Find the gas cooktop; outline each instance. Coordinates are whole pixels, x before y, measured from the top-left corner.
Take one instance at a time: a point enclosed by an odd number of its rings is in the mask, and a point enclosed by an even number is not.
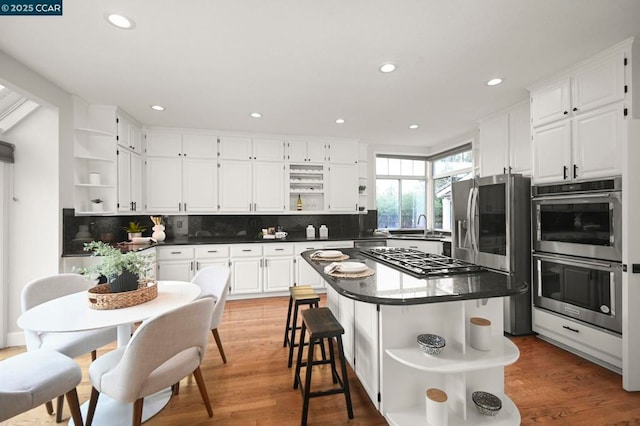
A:
[[[374,248],[361,250],[361,254],[371,258],[381,263],[389,265],[401,271],[418,278],[424,278],[438,276],[468,273],[486,271],[483,267],[464,261],[437,254],[427,253],[412,249],[391,247],[376,247]]]

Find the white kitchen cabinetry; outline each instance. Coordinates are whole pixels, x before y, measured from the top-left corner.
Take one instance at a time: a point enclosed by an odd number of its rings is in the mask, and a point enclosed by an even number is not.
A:
[[[607,177],[621,174],[622,137],[624,132],[625,100],[628,85],[625,78],[625,65],[628,46],[613,50],[582,63],[567,72],[566,76],[538,86],[531,90],[531,114],[533,142],[533,181],[537,184]]]
[[[322,211],[326,209],[325,205],[327,184],[326,183],[326,166],[323,164],[299,163],[290,163],[288,167],[288,193],[289,211],[297,211],[297,199],[299,195],[302,201],[302,211]]]
[[[152,212],[182,212],[182,160],[177,158],[153,157],[147,157],[146,164],[146,210]]]
[[[217,169],[217,163],[208,159],[188,158],[183,158],[182,163],[182,190],[183,212],[212,212],[217,210],[218,202],[217,182],[218,178]]]
[[[272,162],[229,160],[221,160],[219,167],[219,202],[219,211],[224,212],[281,212],[285,210],[284,193],[284,163]]]
[[[504,392],[504,367],[516,361],[519,356],[518,347],[502,335],[503,298],[492,298],[485,304],[475,300],[404,306],[381,305],[379,319],[380,346],[383,350],[380,381],[381,411],[391,425],[408,425],[425,424],[425,391],[430,388],[440,388],[448,394],[447,406],[449,414],[449,424],[481,425],[485,424],[520,425],[520,415],[516,406]],[[491,320],[492,349],[488,351],[478,351],[470,346],[468,324],[470,318],[477,316]],[[471,399],[471,393],[477,390],[489,391],[502,399],[502,409],[495,417],[489,417],[479,414]],[[438,357],[427,356],[417,347],[416,338],[421,333],[433,333],[445,337],[447,344],[443,353]]]
[[[199,245],[195,247],[195,271],[196,273],[209,266],[217,265],[222,266],[230,266],[229,256],[230,256],[230,245]]]
[[[358,212],[358,169],[357,164],[329,164],[329,196],[328,207],[330,211],[337,212]]]
[[[258,244],[239,244],[231,246],[231,256],[232,294],[253,293],[262,293],[262,288],[263,266],[262,245]]]
[[[173,158],[177,157],[217,159],[217,136],[209,134],[183,133],[155,130],[148,130],[145,135],[146,143],[146,152],[148,156],[159,157],[169,157]]]
[[[354,301],[354,342],[355,372],[359,379],[361,384],[376,407],[379,408],[377,403],[379,388],[379,373],[380,369],[379,358],[379,339],[378,337],[379,329],[377,305],[358,301]]]
[[[531,175],[531,147],[529,102],[522,102],[516,106],[480,121],[480,168],[482,176],[510,173],[520,173],[526,175]]]
[[[275,244],[265,244],[263,248],[264,257],[264,261],[263,265],[264,269],[264,292],[287,291],[290,286],[293,286],[294,280],[294,244],[273,243]]]
[[[118,163],[118,203],[117,207],[119,212],[133,212],[143,210],[144,206],[142,200],[142,157],[135,152],[124,148],[119,148],[117,153]]]
[[[291,139],[286,141],[287,153],[287,160],[293,163],[302,163],[306,162],[315,163],[321,163],[327,160],[326,153],[326,144],[324,141],[300,139]]]
[[[320,250],[324,248],[324,243],[312,241],[305,243],[296,243],[294,248],[295,252],[295,263],[296,269],[295,280],[295,285],[299,286],[304,285],[310,285],[315,289],[321,289],[325,287],[324,281],[322,278],[309,263],[302,258],[301,253],[308,250]]]
[[[194,258],[194,248],[191,246],[171,246],[167,247],[156,247],[157,267],[157,280],[190,281],[193,276],[195,263]]]
[[[118,145],[131,151],[140,154],[142,153],[142,135],[141,126],[128,116],[120,111],[118,111],[116,116],[117,130],[117,139]]]
[[[443,253],[443,243],[440,241],[411,240],[394,239],[387,239],[387,245],[391,247],[407,248],[421,251],[426,253],[441,254]]]
[[[327,146],[327,155],[329,163],[342,164],[357,164],[359,155],[359,148],[357,142],[337,141],[331,141]]]
[[[283,140],[274,138],[255,138],[235,136],[224,136],[219,138],[219,158],[222,160],[245,160],[270,161],[283,162],[285,158],[284,148],[285,144]]]

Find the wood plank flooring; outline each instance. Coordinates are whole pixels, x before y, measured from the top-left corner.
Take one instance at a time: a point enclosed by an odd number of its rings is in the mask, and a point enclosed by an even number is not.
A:
[[[146,423],[151,426],[212,424],[219,425],[295,425],[300,423],[302,401],[299,391],[292,389],[293,369],[287,368],[287,349],[282,347],[282,336],[287,306],[287,298],[276,298],[228,301],[219,331],[228,360],[228,364],[223,364],[212,336],[202,369],[214,411],[214,418],[208,418],[194,379],[188,378],[181,382],[180,391],[158,415]],[[522,424],[585,425],[640,425],[640,392],[628,393],[622,389],[620,376],[553,346],[533,336],[513,338],[521,352],[521,358],[513,365],[505,368],[506,392],[521,410]],[[384,418],[377,412],[349,367],[349,374],[355,418],[349,422],[343,395],[311,399],[308,425],[386,425]],[[2,425],[30,425],[55,424],[54,416],[49,416],[42,406],[7,421]],[[90,389],[86,371],[90,362],[89,355],[77,359],[84,371],[84,379],[78,389],[80,402],[88,400]],[[314,371],[314,378],[323,384],[330,382],[327,369]],[[9,348],[0,351],[0,360],[21,352],[25,348]],[[105,347],[99,351],[98,356],[114,347]],[[65,403],[64,419],[68,419],[69,413]]]

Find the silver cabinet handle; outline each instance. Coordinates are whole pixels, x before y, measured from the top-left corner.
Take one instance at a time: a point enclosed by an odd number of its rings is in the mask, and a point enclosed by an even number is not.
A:
[[[216,253],[219,251],[215,250],[209,250],[206,252],[211,253]]]
[[[179,251],[173,251],[175,252],[170,252],[170,254],[180,254],[183,252]]]
[[[264,259],[264,266],[265,268],[268,267],[268,259]]]

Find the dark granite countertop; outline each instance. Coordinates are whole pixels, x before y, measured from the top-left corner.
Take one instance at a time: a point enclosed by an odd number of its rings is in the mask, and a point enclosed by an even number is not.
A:
[[[303,236],[292,236],[290,235],[282,239],[264,239],[250,238],[245,236],[227,237],[180,237],[168,239],[160,243],[144,244],[138,245],[126,244],[119,244],[123,249],[140,251],[152,247],[158,247],[180,245],[228,244],[267,243],[289,243],[312,242],[351,241],[387,241],[386,237],[363,236],[353,237],[339,237],[319,238],[309,239]],[[88,256],[91,254],[84,251],[82,245],[74,245],[62,255],[63,257]]]
[[[350,260],[364,263],[376,272],[370,277],[352,279],[346,278],[336,278],[324,273],[324,267],[331,262],[312,260],[308,257],[315,251],[311,250],[302,253],[302,257],[318,272],[327,283],[341,295],[359,301],[387,305],[407,305],[490,298],[516,295],[526,292],[528,284],[520,281],[516,282],[512,276],[506,274],[490,271],[444,276],[422,279],[403,273],[389,266],[377,262],[360,254],[360,249],[341,249],[342,252],[350,256]]]

